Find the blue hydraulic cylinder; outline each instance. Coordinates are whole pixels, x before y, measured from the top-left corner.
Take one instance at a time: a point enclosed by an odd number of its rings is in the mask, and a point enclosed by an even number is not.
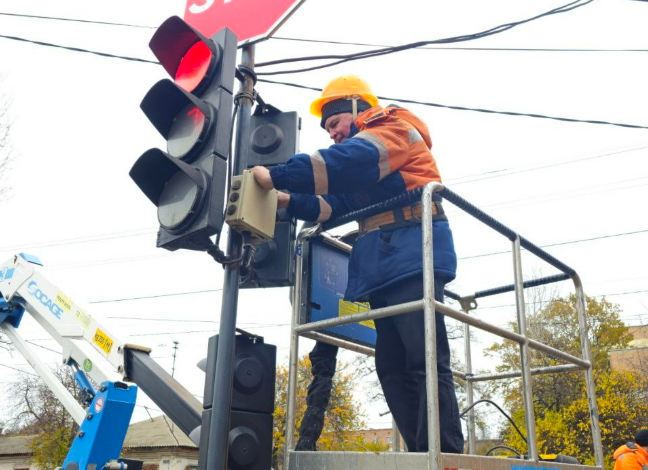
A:
[[[111,460],[117,460],[120,456],[123,444],[135,404],[137,395],[137,386],[120,382],[103,382],[87,410],[86,417],[77,434],[62,466],[63,470],[78,469],[92,469],[101,470]]]
[[[24,313],[24,307],[18,303],[12,302],[5,302],[0,296],[0,324],[6,321],[9,324],[16,328],[19,326]],[[0,271],[0,276],[2,275],[2,271]]]

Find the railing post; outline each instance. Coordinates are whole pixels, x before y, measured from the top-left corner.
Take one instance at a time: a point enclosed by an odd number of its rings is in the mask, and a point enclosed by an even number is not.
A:
[[[464,341],[466,385],[466,394],[467,408],[470,408],[468,416],[468,452],[473,456],[476,452],[475,414],[472,406],[474,402],[474,390],[472,378],[473,373],[472,366],[471,343],[470,325],[464,322]],[[471,309],[471,303],[475,303],[474,299],[462,299],[460,302],[462,309],[468,315]]]
[[[287,390],[287,400],[286,411],[284,461],[283,470],[289,470],[290,451],[294,448],[295,411],[296,405],[297,380],[299,353],[299,335],[295,330],[296,326],[298,325],[302,299],[301,295],[303,267],[303,247],[301,233],[297,240],[295,254],[295,285],[293,289],[292,302],[292,311],[290,349],[289,362],[289,368]]]
[[[435,309],[434,290],[433,243],[432,227],[433,223],[432,204],[433,188],[440,186],[440,183],[430,183],[424,189],[422,199],[423,269],[424,293],[423,292],[424,312],[426,381],[428,430],[428,470],[441,470],[440,433],[438,391]]]
[[[582,355],[583,359],[589,362],[590,366],[585,370],[586,386],[590,416],[591,428],[596,465],[603,468],[604,464],[604,457],[601,438],[601,434],[597,402],[596,393],[596,389],[593,374],[593,366],[588,335],[588,325],[587,320],[585,296],[579,276],[575,275],[573,278],[576,294],[576,302],[579,325]]]
[[[523,280],[521,261],[521,246],[520,237],[516,236],[513,245],[513,256],[515,283],[516,302],[518,322],[518,333],[526,338],[520,345],[521,369],[522,375],[523,393],[525,412],[525,417],[527,432],[527,447],[529,458],[534,461],[538,461],[538,455],[535,420],[534,405],[532,389],[531,362],[528,343],[527,332]]]

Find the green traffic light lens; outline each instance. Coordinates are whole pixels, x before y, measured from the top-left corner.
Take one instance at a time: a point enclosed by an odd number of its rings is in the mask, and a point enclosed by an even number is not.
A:
[[[194,212],[198,201],[199,189],[195,182],[183,171],[177,171],[169,180],[166,184],[160,195],[158,203],[158,219],[162,227],[172,230],[179,227],[189,220]]]
[[[189,48],[187,52],[183,57],[176,71],[175,83],[189,93],[193,93],[197,89],[209,72],[212,61],[214,57],[211,51],[207,45],[201,41],[199,41]]]
[[[167,149],[169,154],[173,157],[182,159],[190,154],[190,153],[197,145],[206,132],[206,123],[207,119],[204,113],[198,107],[193,104],[189,104],[183,108],[173,121],[167,139]]]

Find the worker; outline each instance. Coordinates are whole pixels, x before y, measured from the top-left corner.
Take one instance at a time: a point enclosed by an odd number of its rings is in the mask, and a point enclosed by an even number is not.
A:
[[[615,462],[614,470],[643,470],[648,468],[648,429],[644,429],[637,432],[634,438],[634,442],[629,442],[616,450],[613,455]]]
[[[431,140],[427,126],[409,110],[393,105],[382,108],[367,83],[356,76],[348,75],[333,79],[311,105],[311,113],[321,118],[320,125],[335,143],[310,155],[297,153],[284,164],[272,168],[256,167],[252,169],[258,183],[265,189],[278,189],[278,207],[287,209],[291,215],[302,220],[322,222],[396,196],[434,181],[441,182],[439,171],[430,150]],[[345,300],[369,302],[374,309],[423,299],[421,204],[416,202],[410,206],[383,212],[359,221],[359,237],[351,251]],[[428,450],[425,369],[425,347],[423,310],[376,320],[376,369],[388,406],[410,452],[422,452]],[[443,315],[436,313],[436,341],[442,452],[462,453],[463,439],[450,363],[450,349]],[[454,279],[456,272],[456,257],[451,230],[440,202],[435,198],[433,205],[434,292],[436,301],[443,301],[444,284]]]

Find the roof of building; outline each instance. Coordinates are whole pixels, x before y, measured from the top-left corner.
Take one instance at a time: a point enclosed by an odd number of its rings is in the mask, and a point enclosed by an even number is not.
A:
[[[138,422],[130,425],[123,445],[123,449],[144,448],[169,447],[198,447],[167,417],[163,415],[153,418]]]
[[[12,435],[8,436],[0,436],[0,456],[5,455],[27,455],[31,454],[30,446],[32,442],[36,437],[35,435]]]
[[[170,447],[187,447],[196,448],[197,446],[167,417],[163,415],[154,418],[138,422],[130,425],[123,445],[123,449],[151,448]],[[0,456],[7,455],[27,455],[31,454],[30,445],[37,436],[33,435],[14,435],[4,436],[0,436]]]

